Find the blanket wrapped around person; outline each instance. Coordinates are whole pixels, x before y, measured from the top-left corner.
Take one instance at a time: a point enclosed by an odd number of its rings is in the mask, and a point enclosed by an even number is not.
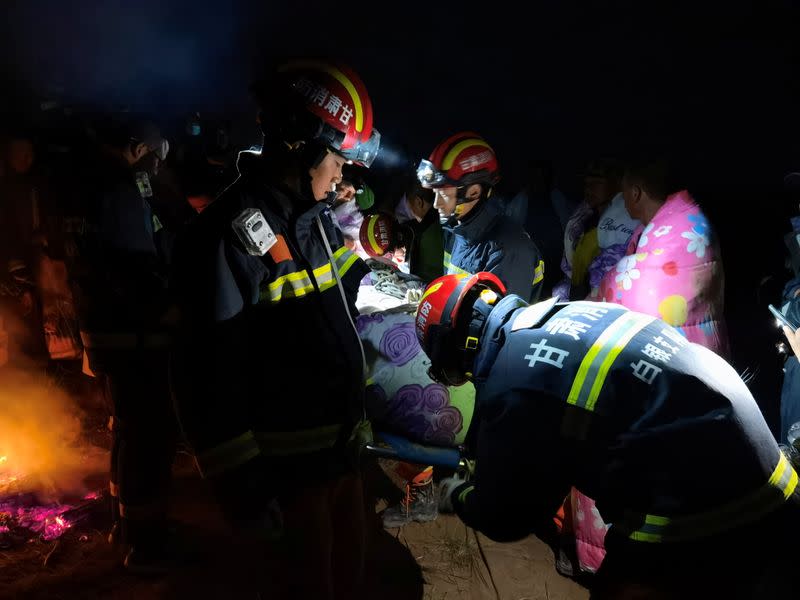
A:
[[[463,444],[473,415],[476,388],[470,383],[460,386],[444,386],[432,380],[427,373],[431,363],[423,351],[416,337],[413,314],[415,306],[407,304],[392,309],[360,315],[357,321],[357,328],[364,347],[367,363],[366,409],[375,429],[395,433],[420,444],[449,447],[456,447]]]

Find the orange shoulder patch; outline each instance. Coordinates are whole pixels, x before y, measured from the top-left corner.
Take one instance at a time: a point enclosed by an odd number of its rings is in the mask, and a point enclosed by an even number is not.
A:
[[[280,235],[276,235],[276,241],[269,250],[268,253],[276,264],[293,258],[283,235]]]

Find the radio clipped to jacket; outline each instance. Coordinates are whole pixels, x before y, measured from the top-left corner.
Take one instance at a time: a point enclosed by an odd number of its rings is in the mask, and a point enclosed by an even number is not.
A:
[[[249,208],[241,212],[232,222],[232,226],[242,244],[250,255],[257,256],[264,256],[277,241],[276,237],[272,229],[259,209]]]

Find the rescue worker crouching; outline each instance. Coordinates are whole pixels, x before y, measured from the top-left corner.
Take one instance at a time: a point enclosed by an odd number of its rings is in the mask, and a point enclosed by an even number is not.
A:
[[[209,479],[227,516],[240,532],[278,539],[279,559],[286,564],[268,573],[276,597],[354,597],[361,575],[365,526],[361,481],[347,444],[363,423],[363,351],[352,319],[357,315],[355,300],[359,283],[368,270],[364,262],[344,246],[340,232],[333,225],[330,208],[346,161],[369,167],[378,150],[381,137],[374,127],[371,102],[359,77],[344,66],[300,60],[286,65],[254,87],[264,139],[262,153],[241,153],[239,163],[240,177],[190,225],[175,250],[175,287],[184,316],[182,337],[175,357],[174,388],[180,424],[194,450],[200,471]]]
[[[572,485],[594,498],[610,528],[606,537],[607,556],[592,584],[593,598],[618,598],[635,589],[648,598],[768,598],[791,597],[791,546],[798,534],[798,475],[779,448],[746,385],[728,363],[705,347],[687,342],[678,331],[658,319],[612,304],[588,302],[557,304],[555,298],[530,306],[517,296],[507,295],[501,282],[488,272],[470,276],[446,275],[429,285],[417,311],[416,328],[423,347],[432,361],[431,375],[451,385],[471,379],[477,387],[476,410],[468,440],[477,460],[474,480],[467,482],[455,477],[442,480],[439,510],[456,512],[466,524],[501,542],[543,532]]]

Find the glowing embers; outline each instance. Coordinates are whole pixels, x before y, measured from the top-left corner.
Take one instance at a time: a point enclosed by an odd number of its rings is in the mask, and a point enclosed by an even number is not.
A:
[[[24,502],[19,504],[15,501],[0,501],[0,536],[4,533],[14,533],[25,535],[25,531],[19,530],[27,530],[27,537],[31,537],[31,533],[41,536],[44,540],[52,540],[59,537],[72,526],[72,522],[63,515],[72,509],[72,505],[58,504],[40,506],[35,504],[26,506]]]

